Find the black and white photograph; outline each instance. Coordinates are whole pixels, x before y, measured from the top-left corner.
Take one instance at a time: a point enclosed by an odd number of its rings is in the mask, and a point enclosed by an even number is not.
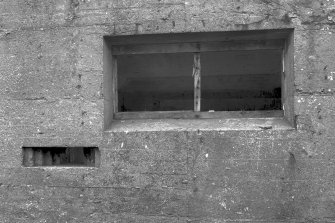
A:
[[[0,223],[335,223],[335,0],[0,0]]]

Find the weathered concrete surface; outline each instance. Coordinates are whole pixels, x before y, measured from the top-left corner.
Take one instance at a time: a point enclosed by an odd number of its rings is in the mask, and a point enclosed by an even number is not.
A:
[[[278,1],[262,0],[235,1],[231,0],[119,0],[113,1],[91,0],[1,0],[0,5],[0,87],[0,222],[236,222],[241,221],[264,222],[335,222],[335,136],[335,81],[335,50],[335,2],[331,0],[282,0]],[[177,131],[154,128],[150,131],[119,131],[115,128],[103,133],[102,54],[103,36],[129,34],[294,28],[295,50],[295,99],[296,131],[286,127],[267,130],[252,128],[229,130],[223,125],[222,130],[214,129],[199,130],[195,127],[181,128]],[[21,146],[45,146],[49,145],[98,146],[101,150],[101,168],[22,168]]]

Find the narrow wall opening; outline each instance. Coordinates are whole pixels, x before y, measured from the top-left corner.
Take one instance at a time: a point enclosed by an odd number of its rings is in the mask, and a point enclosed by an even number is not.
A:
[[[99,165],[99,151],[97,147],[23,147],[23,166],[27,167],[44,166],[79,166],[77,167],[83,166],[94,167]]]

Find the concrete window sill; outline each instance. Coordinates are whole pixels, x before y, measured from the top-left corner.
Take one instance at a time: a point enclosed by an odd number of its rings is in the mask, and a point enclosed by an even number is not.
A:
[[[127,120],[114,120],[110,129],[106,130],[106,132],[132,132],[155,131],[223,131],[255,130],[263,131],[268,130],[294,130],[295,128],[283,117],[271,117],[267,118],[238,118],[216,119],[149,119]]]

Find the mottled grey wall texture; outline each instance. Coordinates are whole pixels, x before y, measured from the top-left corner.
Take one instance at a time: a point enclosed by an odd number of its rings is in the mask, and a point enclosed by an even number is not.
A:
[[[335,0],[91,0],[0,0],[0,218],[0,222],[228,222],[335,222],[335,80]],[[294,108],[295,128],[259,119],[259,123],[275,126],[271,128],[257,128],[256,120],[220,120],[212,123],[208,120],[197,124],[178,121],[135,122],[125,121],[111,127],[108,131],[104,131],[103,58],[103,35],[134,35],[141,34],[278,29],[294,28]],[[22,166],[22,146],[74,146],[99,147],[101,154],[101,167],[73,168],[28,168]]]

